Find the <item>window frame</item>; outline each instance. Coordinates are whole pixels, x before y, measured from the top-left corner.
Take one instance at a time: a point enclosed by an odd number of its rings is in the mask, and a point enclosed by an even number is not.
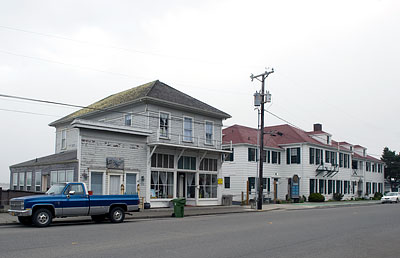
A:
[[[35,191],[37,192],[41,192],[42,176],[42,175],[41,171],[36,171],[35,174]]]
[[[226,177],[224,177],[224,188],[226,189],[230,189],[230,176]]]
[[[193,143],[194,141],[194,118],[189,116],[183,116],[183,122],[182,141],[185,142]],[[190,119],[191,121],[190,125],[191,125],[190,131],[191,133],[191,135],[186,137],[185,132],[188,131],[190,130],[185,128],[186,122],[185,124],[186,119]],[[187,139],[190,138],[190,140]]]
[[[129,114],[125,114],[124,117],[124,125],[127,126],[133,126],[133,116],[130,112]],[[129,124],[127,124],[127,121],[129,121]]]
[[[61,149],[64,150],[67,148],[67,129],[62,129],[61,132]]]
[[[214,143],[214,122],[210,120],[205,120],[204,124],[205,126],[204,130],[205,132],[205,144],[208,145],[212,146],[216,145]],[[208,140],[207,135],[207,124],[211,124],[211,138],[210,142],[206,141]]]
[[[159,112],[159,127],[158,125],[159,131],[159,137],[165,139],[170,139],[170,128],[171,114],[170,112],[160,111]],[[161,125],[161,119],[162,115],[167,115],[167,125]],[[166,135],[162,134],[162,128],[166,128],[165,131],[166,131]]]

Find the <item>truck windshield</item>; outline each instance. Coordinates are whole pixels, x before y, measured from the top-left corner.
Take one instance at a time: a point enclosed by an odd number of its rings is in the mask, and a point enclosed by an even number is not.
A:
[[[46,194],[51,195],[57,195],[62,194],[63,191],[65,187],[65,184],[56,184],[52,186],[51,187],[46,193]]]

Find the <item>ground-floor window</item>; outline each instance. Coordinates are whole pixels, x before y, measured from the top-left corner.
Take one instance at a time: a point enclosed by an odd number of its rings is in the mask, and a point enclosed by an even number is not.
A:
[[[94,195],[102,195],[103,193],[103,177],[104,173],[102,172],[91,172],[91,190]]]
[[[325,190],[325,180],[321,179],[319,181],[319,192],[320,194],[324,194]]]
[[[40,192],[41,190],[41,172],[35,172],[35,191]]]
[[[51,171],[50,178],[51,185],[59,183],[73,182],[75,180],[73,179],[74,171],[72,170],[61,170],[57,171]]]
[[[366,193],[367,195],[371,194],[371,183],[370,182],[366,182]]]
[[[25,180],[25,173],[19,173],[19,187],[20,189],[18,190],[24,190]]]
[[[217,175],[215,174],[199,174],[199,185],[200,187],[199,198],[217,198]]]
[[[382,191],[383,187],[383,183],[378,183],[378,192],[380,193],[384,192]]]
[[[18,184],[18,173],[13,173],[13,190],[17,190]]]
[[[333,190],[333,185],[332,182],[333,184],[332,180],[328,180],[328,194],[332,194]]]
[[[195,173],[186,173],[187,189],[187,198],[195,198],[195,192],[196,188],[195,179]]]
[[[352,181],[352,189],[351,190],[353,195],[355,192],[355,190],[357,183],[356,181]]]
[[[373,185],[373,189],[372,193],[375,194],[377,191],[377,183],[374,182]]]
[[[27,172],[26,175],[26,186],[27,186],[26,190],[29,191],[31,190],[32,184],[32,172]]]
[[[310,194],[315,193],[315,179],[310,179]]]
[[[127,173],[126,176],[126,180],[125,193],[129,195],[136,194],[137,194],[137,174],[135,173]]]
[[[173,172],[153,171],[151,173],[151,198],[156,199],[162,199],[173,198],[173,189],[174,181]]]
[[[230,177],[224,177],[224,185],[225,189],[230,189]]]

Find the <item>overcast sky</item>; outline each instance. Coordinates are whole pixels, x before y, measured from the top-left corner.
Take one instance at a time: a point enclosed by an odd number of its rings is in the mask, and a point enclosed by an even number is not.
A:
[[[272,104],[268,105],[269,111],[307,131],[311,131],[313,123],[323,123],[323,130],[333,134],[333,139],[367,147],[369,154],[379,156],[385,146],[400,152],[400,120],[398,114],[400,51],[400,2],[395,0],[329,1],[152,1],[34,1],[2,0],[0,4],[0,94],[54,101],[85,106],[110,95],[156,79],[228,113],[233,117],[223,122],[226,126],[237,124],[257,127],[257,114],[253,106],[253,93],[262,86],[258,81],[251,82],[249,75],[263,73],[266,67],[273,67],[276,71],[268,77],[266,87],[272,93]],[[0,97],[1,145],[0,168],[0,182],[9,182],[9,165],[54,153],[55,128],[48,127],[49,123],[74,111],[72,108],[14,100]],[[281,120],[267,113],[266,125],[284,124]]]

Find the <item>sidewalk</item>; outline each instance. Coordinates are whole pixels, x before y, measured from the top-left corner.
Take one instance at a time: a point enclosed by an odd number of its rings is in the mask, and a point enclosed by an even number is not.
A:
[[[380,201],[343,201],[339,202],[310,203],[280,204],[264,204],[262,211],[250,208],[250,206],[241,206],[237,205],[229,206],[212,206],[196,207],[186,206],[184,212],[184,216],[192,216],[213,215],[235,213],[256,212],[260,212],[278,210],[299,210],[321,208],[347,207],[352,206],[364,206],[380,204]],[[173,208],[160,208],[158,209],[150,209],[137,212],[131,212],[126,214],[126,220],[145,219],[167,218],[172,216]],[[0,226],[14,224],[18,224],[17,217],[9,215],[8,213],[0,213]],[[58,222],[87,222],[91,221],[90,217],[84,216],[79,217],[57,218],[53,221]]]

